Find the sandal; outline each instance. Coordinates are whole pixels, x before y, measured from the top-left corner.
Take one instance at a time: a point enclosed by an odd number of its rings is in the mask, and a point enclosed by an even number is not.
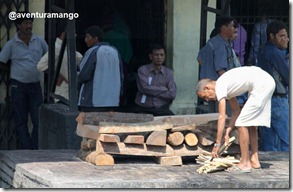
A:
[[[245,169],[241,169],[237,166],[235,165],[225,170],[227,172],[235,174],[250,173],[252,172],[252,169],[247,169],[243,170]]]

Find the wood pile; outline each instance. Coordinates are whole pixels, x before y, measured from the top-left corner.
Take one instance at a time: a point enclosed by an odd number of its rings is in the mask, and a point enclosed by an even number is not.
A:
[[[213,158],[211,153],[206,151],[202,151],[204,152],[201,154],[195,159],[197,163],[198,163],[203,165],[196,171],[200,174],[203,173],[210,173],[218,171],[222,171],[234,165],[239,163],[240,161],[233,156],[231,156],[221,157],[221,155],[230,147],[232,143],[235,139],[234,135],[233,137],[230,138],[228,143],[224,143],[220,148],[218,154],[220,157],[220,158]]]
[[[87,113],[81,112],[77,118],[78,123],[76,133],[83,138],[78,156],[82,159],[95,165],[114,165],[114,160],[113,155],[151,156],[156,158],[161,165],[182,165],[182,156],[199,156],[204,150],[211,151],[216,134],[217,114],[204,114],[196,115],[170,116],[155,118],[151,115],[147,114],[125,113],[115,112],[95,112]]]

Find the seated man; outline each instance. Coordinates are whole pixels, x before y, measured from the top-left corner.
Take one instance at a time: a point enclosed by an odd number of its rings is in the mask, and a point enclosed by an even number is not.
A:
[[[173,71],[167,67],[163,66],[165,59],[165,50],[163,46],[157,44],[153,44],[150,50],[149,57],[152,63],[145,65],[141,66],[138,70],[138,75],[137,82],[138,90],[135,101],[137,105],[133,112],[142,113],[146,113],[153,114],[154,116],[175,115],[169,108],[172,102],[176,96],[176,85],[174,79]]]

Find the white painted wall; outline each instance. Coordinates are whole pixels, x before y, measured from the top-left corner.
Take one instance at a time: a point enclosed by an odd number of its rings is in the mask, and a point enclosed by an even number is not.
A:
[[[176,114],[194,114],[197,100],[197,97],[194,91],[194,88],[198,78],[198,69],[197,54],[199,50],[200,34],[201,0],[168,0],[167,3],[168,8],[167,19],[167,66],[173,67],[177,89],[177,95],[171,107],[172,111]],[[208,16],[208,23],[211,23],[208,27],[208,35],[213,28],[215,15],[210,13]],[[209,6],[215,5],[216,0],[211,0]]]

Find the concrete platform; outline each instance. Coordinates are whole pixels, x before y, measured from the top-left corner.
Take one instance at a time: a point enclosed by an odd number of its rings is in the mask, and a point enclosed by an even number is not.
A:
[[[289,159],[289,153],[283,152],[260,152],[260,159],[263,168],[247,174],[233,175],[224,171],[206,174],[199,174],[195,171],[201,166],[195,163],[194,157],[183,159],[184,166],[162,166],[158,164],[150,157],[141,157],[123,156],[115,157],[115,166],[95,166],[80,160],[76,155],[77,150],[39,150],[35,151],[29,150],[18,150],[16,151],[0,151],[0,187],[3,188],[174,188],[202,188],[206,189],[211,188],[233,188],[237,189],[241,188],[254,189],[274,188],[289,189],[291,185],[289,178],[290,174]]]

